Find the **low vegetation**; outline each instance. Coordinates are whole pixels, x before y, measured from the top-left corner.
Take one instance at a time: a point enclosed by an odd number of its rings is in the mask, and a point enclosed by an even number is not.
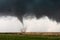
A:
[[[58,35],[29,35],[23,34],[25,35],[15,34],[0,34],[0,40],[60,40],[60,36]]]

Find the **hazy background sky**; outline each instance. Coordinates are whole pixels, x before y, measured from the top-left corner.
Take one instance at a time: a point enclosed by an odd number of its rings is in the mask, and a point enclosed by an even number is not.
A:
[[[25,30],[28,32],[60,32],[60,22],[59,24],[60,20],[60,0],[0,0],[0,32],[20,32],[20,29],[23,28],[22,22],[24,24],[24,27],[28,28]],[[43,16],[43,17],[42,18],[42,16]],[[47,18],[47,16],[48,16],[48,17]],[[23,19],[23,17],[24,17],[24,18]],[[27,17],[28,17],[28,18],[27,19]],[[52,19],[54,20],[51,20]],[[22,20],[23,20],[24,21],[22,21]],[[21,22],[20,23],[20,21],[21,21]],[[58,22],[58,23],[57,24],[57,22]]]
[[[49,19],[47,16],[45,16],[37,20],[36,17],[35,17],[31,19],[27,18],[29,19],[25,19],[23,20],[24,24],[24,28],[25,27],[28,29],[25,31],[30,32],[60,32],[60,24],[57,24],[57,22]],[[5,16],[7,17],[2,16],[1,18],[0,16],[0,32],[20,32],[20,30],[23,26],[17,18],[18,17]]]

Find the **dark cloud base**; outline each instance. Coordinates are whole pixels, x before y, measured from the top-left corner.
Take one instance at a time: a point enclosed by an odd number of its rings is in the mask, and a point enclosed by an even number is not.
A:
[[[23,22],[22,19],[25,14],[27,13],[29,16],[31,13],[34,14],[37,18],[38,19],[43,16],[45,16],[43,15],[50,17],[48,18],[58,21],[56,22],[60,22],[60,0],[0,0],[0,12],[14,12],[12,13],[0,13],[0,14],[5,15],[10,14],[8,15],[12,14],[10,15],[15,14],[14,16],[16,16],[20,19],[18,20],[21,20],[21,22]]]

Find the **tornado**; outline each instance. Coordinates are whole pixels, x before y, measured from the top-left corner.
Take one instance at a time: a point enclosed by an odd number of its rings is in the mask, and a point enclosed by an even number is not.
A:
[[[26,16],[28,15],[24,16],[26,14],[30,15],[31,14],[34,14],[38,20],[40,18],[43,16],[48,16],[48,18],[54,20],[58,22],[56,23],[60,22],[60,0],[0,0],[0,16],[5,15],[3,16],[8,16],[6,15],[11,16],[16,16],[21,22],[22,24],[23,22],[23,17],[28,17]],[[32,15],[30,16],[34,16]]]

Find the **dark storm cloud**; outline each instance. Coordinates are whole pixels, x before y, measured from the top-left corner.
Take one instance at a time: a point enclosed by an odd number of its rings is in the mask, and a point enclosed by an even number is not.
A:
[[[16,1],[10,0],[0,0],[0,16],[5,15],[13,15],[14,13],[13,14],[14,8],[13,10],[15,2]]]
[[[9,12],[13,11],[18,18],[22,21],[22,17],[23,17],[25,13],[30,14],[31,12],[34,13],[37,18],[39,18],[44,15],[48,16],[50,19],[53,19],[57,21],[58,23],[60,20],[60,0],[0,0],[0,11],[9,11]],[[8,13],[7,12],[7,14],[8,14]]]

